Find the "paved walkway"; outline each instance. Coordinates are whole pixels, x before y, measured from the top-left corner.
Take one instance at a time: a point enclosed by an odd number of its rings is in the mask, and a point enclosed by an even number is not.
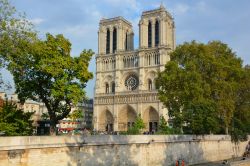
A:
[[[192,165],[195,166],[250,166],[250,158],[243,160],[242,156],[241,158],[238,158],[230,159],[226,161],[210,162],[208,163],[198,164]]]

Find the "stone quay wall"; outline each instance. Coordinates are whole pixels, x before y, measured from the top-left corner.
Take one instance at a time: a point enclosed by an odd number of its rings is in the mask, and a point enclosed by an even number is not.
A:
[[[110,166],[132,165],[147,166],[154,166],[161,165],[168,166],[175,165],[176,160],[180,159],[184,159],[185,163],[190,165],[191,164],[203,163],[222,160],[242,156],[248,141],[236,144],[231,142],[230,136],[224,135],[209,135],[203,136],[181,135],[171,135],[167,136],[161,135],[143,135],[127,136],[97,135],[95,136],[51,136],[7,137],[0,137],[0,166],[83,166],[103,165]]]

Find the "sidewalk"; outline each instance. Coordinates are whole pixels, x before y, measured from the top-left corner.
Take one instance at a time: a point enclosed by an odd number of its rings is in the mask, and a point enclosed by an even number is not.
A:
[[[230,159],[226,161],[211,162],[207,163],[199,164],[191,165],[194,166],[250,166],[250,158],[248,158],[244,160],[243,160],[242,156],[241,158],[238,158]]]

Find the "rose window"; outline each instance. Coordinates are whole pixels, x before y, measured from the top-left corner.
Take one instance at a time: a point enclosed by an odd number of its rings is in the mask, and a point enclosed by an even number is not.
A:
[[[125,86],[126,86],[128,90],[134,90],[138,87],[139,83],[138,77],[134,75],[130,75],[126,78],[125,82]]]

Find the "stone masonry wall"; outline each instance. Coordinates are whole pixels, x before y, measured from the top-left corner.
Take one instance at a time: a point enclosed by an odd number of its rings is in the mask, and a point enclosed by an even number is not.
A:
[[[201,163],[226,159],[242,155],[248,142],[242,142],[238,144],[232,143],[229,136],[221,135],[198,136],[184,135],[176,135],[166,136],[158,135],[118,136],[100,135],[102,136],[90,136],[86,137],[80,136],[43,136],[21,137],[0,137],[0,166],[72,166],[105,165],[109,166],[114,165],[138,165],[142,166],[173,165],[177,159],[184,159],[189,164]]]

